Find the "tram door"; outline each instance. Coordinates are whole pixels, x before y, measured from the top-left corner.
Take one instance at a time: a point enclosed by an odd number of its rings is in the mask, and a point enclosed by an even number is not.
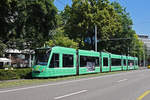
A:
[[[111,54],[102,52],[101,55],[101,61],[102,67],[101,65],[102,69],[102,72],[106,72],[110,71],[110,56],[109,55]]]

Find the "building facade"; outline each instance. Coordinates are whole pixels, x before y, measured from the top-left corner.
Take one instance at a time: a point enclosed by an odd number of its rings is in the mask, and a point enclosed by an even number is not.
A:
[[[31,67],[32,66],[33,56],[33,52],[29,50],[23,50],[11,49],[7,49],[5,52],[5,57],[11,59],[11,66],[16,67]]]
[[[146,54],[149,56],[150,56],[150,39],[148,35],[140,34],[142,35],[138,35],[139,39],[143,41],[144,45],[145,45],[147,50]]]
[[[144,55],[143,61],[142,62],[143,66],[145,66],[150,65],[150,40],[149,36],[144,34],[140,34],[139,36],[138,34],[138,38],[142,41],[143,41],[144,45],[144,49],[146,49],[143,55]],[[147,55],[147,57],[144,56]]]

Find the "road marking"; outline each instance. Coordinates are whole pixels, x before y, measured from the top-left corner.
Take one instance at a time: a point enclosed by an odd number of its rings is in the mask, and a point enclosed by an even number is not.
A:
[[[14,89],[6,90],[1,90],[0,93],[5,93],[18,91],[23,90],[31,89],[43,87],[52,86],[66,84],[71,83],[84,81],[96,79],[105,78],[115,76],[117,76],[129,74],[133,74],[133,70],[132,72],[128,72],[116,74],[108,75],[100,76],[96,77],[86,78],[75,80],[67,81],[63,82],[53,83],[42,85],[27,87]],[[137,70],[139,71],[134,71],[135,73],[142,72],[145,70],[140,71],[142,70]]]
[[[121,82],[129,80],[127,79],[123,79],[118,81],[116,82]]]
[[[140,96],[135,100],[141,100],[147,95],[150,93],[150,90],[149,90],[145,92]]]
[[[83,90],[81,91],[80,91],[68,94],[62,96],[54,97],[54,99],[57,99],[55,100],[63,98],[70,96],[75,95],[89,91],[87,90]]]

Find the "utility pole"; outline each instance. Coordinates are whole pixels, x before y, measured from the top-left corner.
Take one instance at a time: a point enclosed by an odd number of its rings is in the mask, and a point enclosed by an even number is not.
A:
[[[97,53],[97,25],[95,25],[95,50]]]

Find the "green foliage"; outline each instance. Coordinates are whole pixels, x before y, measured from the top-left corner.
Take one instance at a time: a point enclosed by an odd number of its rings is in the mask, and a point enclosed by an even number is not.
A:
[[[32,71],[31,68],[23,68],[19,69],[16,69],[12,70],[8,69],[10,70],[0,69],[0,80],[5,80],[16,79],[20,79],[31,78],[32,77],[31,74]]]
[[[4,50],[5,50],[7,46],[0,40],[0,57],[3,56]]]
[[[57,13],[57,10],[52,1],[53,0],[37,0],[33,2],[27,2],[26,10],[27,14],[27,19],[26,19],[25,20],[25,26],[26,24],[25,32],[26,32],[25,36],[27,39],[26,38],[27,43],[31,44],[33,48],[39,47],[43,45],[45,42],[45,41],[49,40],[50,34],[50,30],[56,29],[55,28],[57,25],[57,21],[56,17]],[[25,15],[25,19],[26,17]],[[34,42],[31,42],[32,41]]]
[[[8,65],[3,65],[3,68],[10,68],[12,66]]]
[[[144,44],[140,39],[139,41],[137,34],[134,34],[130,43],[129,45],[128,43],[128,45],[130,49],[129,50],[129,54],[133,56],[139,57],[140,59],[143,58],[144,48],[143,49]]]
[[[2,0],[0,3],[0,21],[2,25],[0,28],[0,40],[4,41],[3,42],[3,43],[7,43],[8,47],[13,48],[21,49],[28,48],[32,49],[43,46],[43,45],[45,42],[45,41],[49,40],[50,35],[50,31],[54,29],[57,25],[57,8],[54,6],[53,1],[54,0]]]
[[[116,32],[120,32],[121,30],[120,19],[116,12],[115,11],[112,5],[110,5],[108,0],[83,0],[85,1],[77,0],[73,0],[72,5],[72,7],[66,6],[64,14],[66,16],[62,16],[65,18],[66,25],[65,23],[65,31],[71,39],[73,39],[79,43],[79,47],[81,48],[88,49],[94,49],[94,30],[95,24],[97,25],[98,29],[98,40],[105,39],[107,40],[114,36]],[[98,49],[104,49],[101,47],[104,47],[108,45],[106,44],[104,45],[99,47]],[[83,41],[85,46],[80,45],[82,44]]]
[[[115,10],[118,14],[121,20],[122,32],[119,32],[115,34],[112,38],[125,38],[121,40],[122,39],[115,41],[111,41],[109,42],[110,46],[109,45],[108,51],[112,51],[110,52],[115,53],[127,55],[130,54],[128,55],[140,57],[143,55],[143,45],[142,41],[139,40],[137,35],[136,34],[136,33],[132,28],[133,23],[131,18],[130,17],[129,13],[126,12],[126,8],[122,7],[118,2],[112,2],[111,5],[113,5],[115,9]]]
[[[6,46],[7,44],[7,48],[15,49],[22,50],[27,48],[27,44],[26,44],[24,39],[9,39],[11,40],[7,41]]]
[[[14,26],[14,22],[16,19],[16,15],[17,15],[16,11],[17,7],[16,9],[17,5],[17,0],[1,0],[0,5],[0,22],[1,26],[0,29],[0,40],[4,41],[4,43],[9,40],[9,38],[14,36],[15,35],[14,28],[15,24]]]
[[[73,41],[74,40],[69,39],[69,37],[65,36],[63,32],[59,31],[57,31],[55,35],[54,34],[53,38],[46,42],[46,45],[51,47],[54,46],[60,46],[73,48],[77,49],[78,47],[78,43]]]
[[[112,53],[128,55],[129,54],[133,56],[137,56],[142,57],[143,49],[143,43],[138,40],[136,33],[132,28],[133,23],[128,12],[126,12],[126,8],[122,7],[118,2],[113,2],[110,4],[109,0],[72,0],[72,6],[70,7],[67,5],[64,12],[58,13],[57,9],[54,5],[54,0],[1,0],[0,5],[0,21],[1,25],[0,30],[0,55],[1,57],[5,48],[24,49],[29,48],[27,49],[32,49],[43,46],[46,40],[46,44],[50,46],[54,46],[56,45],[60,46],[76,48],[89,49],[89,50],[94,49],[94,44],[95,40],[94,35],[95,35],[94,30],[95,25],[97,25],[98,32],[97,36],[98,40],[98,51],[107,51]],[[128,39],[113,41],[109,41],[114,38],[130,38]]]

